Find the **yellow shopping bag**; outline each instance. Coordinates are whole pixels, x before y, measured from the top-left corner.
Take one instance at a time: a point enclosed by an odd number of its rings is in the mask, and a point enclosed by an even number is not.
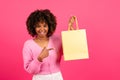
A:
[[[77,18],[75,19],[76,23],[77,30],[62,31],[61,35],[62,33],[62,44],[63,48],[64,60],[71,60],[84,59],[88,59],[89,58],[88,51],[87,41],[86,34],[86,30],[84,29],[78,29],[78,23]]]

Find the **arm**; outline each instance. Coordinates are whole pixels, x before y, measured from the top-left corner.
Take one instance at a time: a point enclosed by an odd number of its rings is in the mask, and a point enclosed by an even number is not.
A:
[[[24,65],[24,69],[28,72],[34,74],[38,73],[40,70],[40,68],[42,64],[42,62],[38,61],[37,57],[36,59],[33,59],[32,57],[32,53],[28,45],[28,43],[25,43],[23,49],[23,57]]]

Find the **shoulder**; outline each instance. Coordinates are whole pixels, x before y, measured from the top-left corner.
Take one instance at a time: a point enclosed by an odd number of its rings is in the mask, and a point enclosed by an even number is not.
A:
[[[59,42],[61,42],[61,36],[59,35],[53,35],[50,37],[52,41]]]
[[[29,39],[24,42],[24,46],[29,46],[33,43],[33,39]]]
[[[61,36],[59,35],[55,35],[51,36],[51,43],[55,45],[57,48],[60,48],[62,43],[61,38]]]

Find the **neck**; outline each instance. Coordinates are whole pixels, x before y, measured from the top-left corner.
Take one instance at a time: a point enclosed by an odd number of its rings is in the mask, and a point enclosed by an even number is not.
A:
[[[37,36],[36,38],[40,40],[41,41],[49,40],[48,39],[48,37],[43,37]]]

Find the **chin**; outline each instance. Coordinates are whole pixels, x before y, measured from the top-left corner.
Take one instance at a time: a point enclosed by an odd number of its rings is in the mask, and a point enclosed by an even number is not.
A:
[[[38,35],[41,37],[47,37],[47,35]]]

